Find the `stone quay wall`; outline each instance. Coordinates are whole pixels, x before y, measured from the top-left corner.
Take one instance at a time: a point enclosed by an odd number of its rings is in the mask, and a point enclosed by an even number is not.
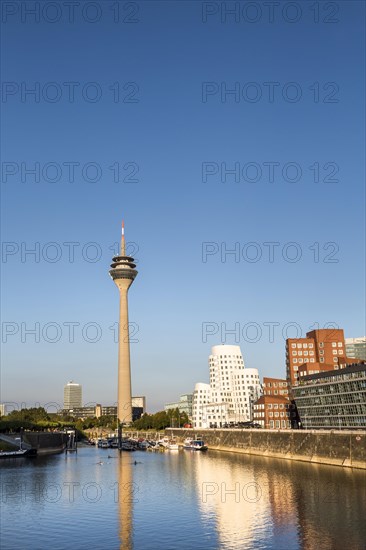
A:
[[[366,469],[366,431],[349,431],[291,430],[237,429],[217,429],[203,430],[166,428],[165,433],[169,436],[176,437],[179,443],[183,443],[185,438],[202,438],[210,449],[258,455],[277,458],[323,464]]]
[[[66,446],[67,438],[67,434],[62,432],[24,432],[23,436],[24,442],[30,444],[32,447],[37,449],[37,455],[50,454],[63,452]]]

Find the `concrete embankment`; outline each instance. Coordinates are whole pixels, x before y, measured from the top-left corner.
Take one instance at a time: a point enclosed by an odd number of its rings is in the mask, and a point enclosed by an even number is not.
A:
[[[67,438],[67,434],[62,432],[24,432],[23,437],[24,442],[37,450],[38,455],[59,453],[64,451],[66,446]]]
[[[255,430],[215,429],[206,430],[180,429],[173,429],[167,428],[165,434],[175,436],[181,444],[188,437],[195,438],[200,437],[204,439],[210,449],[258,455],[291,460],[302,461],[314,463],[366,469],[366,431],[333,431],[289,430],[280,431],[259,429]]]

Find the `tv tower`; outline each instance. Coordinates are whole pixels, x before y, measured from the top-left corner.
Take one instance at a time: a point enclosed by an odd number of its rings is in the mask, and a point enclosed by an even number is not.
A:
[[[113,257],[110,274],[119,291],[120,297],[119,332],[118,373],[118,401],[117,410],[118,428],[122,424],[130,424],[132,421],[132,403],[131,380],[130,357],[129,331],[128,324],[128,290],[137,274],[136,266],[132,257],[126,256],[126,252],[124,230],[124,223],[122,220],[122,231],[120,251],[120,255]]]

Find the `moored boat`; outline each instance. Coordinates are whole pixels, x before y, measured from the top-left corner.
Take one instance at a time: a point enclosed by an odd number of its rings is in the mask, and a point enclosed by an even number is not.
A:
[[[204,451],[208,450],[208,446],[206,445],[202,439],[196,439],[186,438],[183,444],[183,448],[185,449],[199,451]]]
[[[168,442],[167,447],[168,450],[179,450],[179,446],[176,440],[174,439],[173,439]]]
[[[33,457],[37,456],[37,449],[33,448],[29,449],[21,449],[14,451],[0,451],[0,458],[9,458],[28,457]]]

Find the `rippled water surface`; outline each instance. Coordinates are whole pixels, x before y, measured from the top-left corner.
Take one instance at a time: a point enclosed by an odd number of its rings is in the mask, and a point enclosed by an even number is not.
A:
[[[117,454],[118,450],[84,447],[75,454],[1,461],[1,531],[0,546],[2,550],[85,549],[188,549],[247,549],[364,550],[366,537],[366,474],[360,471],[228,453],[176,451],[163,454],[143,452]]]

